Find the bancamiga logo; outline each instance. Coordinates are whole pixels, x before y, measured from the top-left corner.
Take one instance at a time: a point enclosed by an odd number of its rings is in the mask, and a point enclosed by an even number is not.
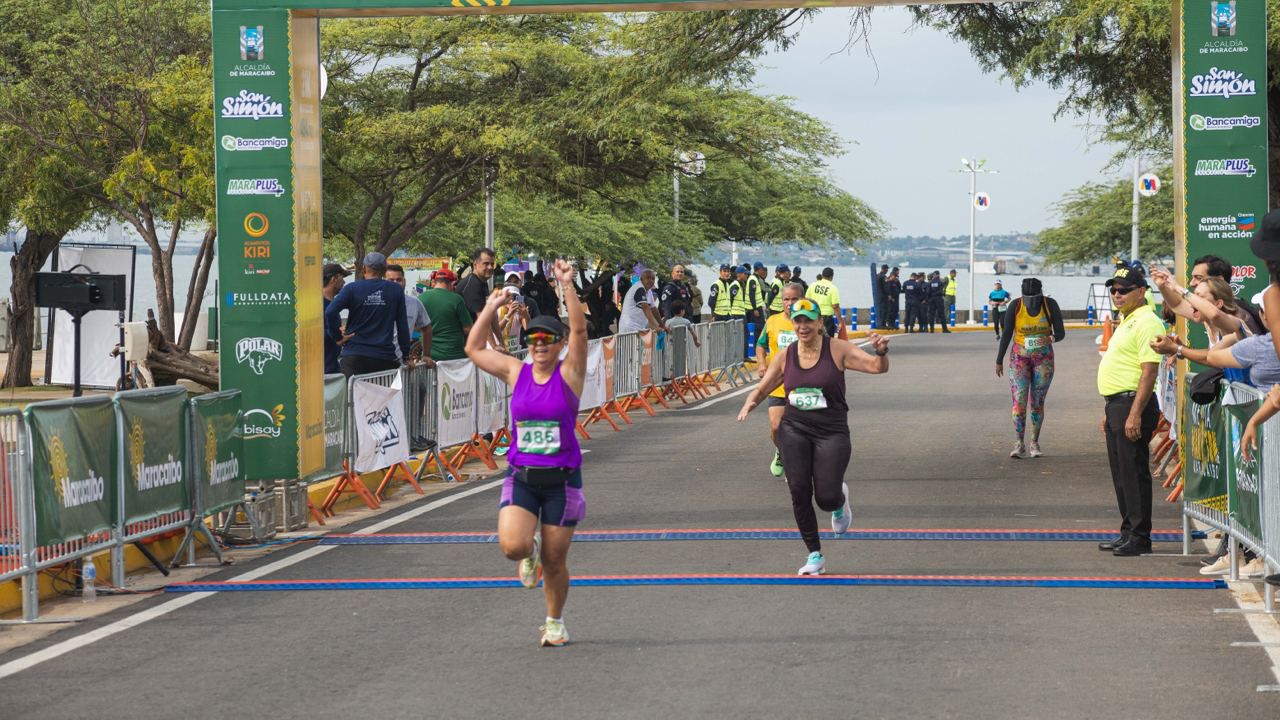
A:
[[[88,478],[72,480],[70,476],[69,460],[64,446],[59,436],[55,434],[49,444],[50,473],[55,485],[55,492],[62,507],[68,509],[102,501],[105,496],[105,480],[90,469]]]
[[[226,307],[249,306],[275,306],[292,305],[293,301],[291,293],[285,292],[261,292],[253,293],[227,292],[225,296]]]
[[[137,491],[141,492],[178,484],[183,481],[183,467],[180,460],[175,460],[172,454],[168,455],[166,461],[156,465],[146,465],[145,460],[145,432],[141,419],[134,419],[129,436],[131,458],[134,462],[132,467],[134,484]]]
[[[382,409],[367,413],[365,419],[368,430],[376,445],[378,454],[385,454],[400,443],[400,434],[389,408]]]
[[[264,118],[283,118],[283,104],[272,100],[271,95],[245,90],[241,90],[237,95],[223,99],[221,117],[225,119],[249,119],[258,120]]]
[[[456,412],[468,410],[474,402],[474,392],[469,390],[464,392],[455,390],[447,383],[443,383],[441,397],[441,414],[446,421],[450,420]]]
[[[246,337],[236,343],[236,356],[238,364],[248,364],[255,375],[262,376],[267,361],[282,361],[283,344],[273,339],[264,337]]]
[[[1256,95],[1256,85],[1255,81],[1247,79],[1243,74],[1236,71],[1211,68],[1207,74],[1192,76],[1189,93],[1190,97],[1216,97],[1229,98],[1235,96],[1249,96]]]
[[[1195,131],[1215,131],[1230,130],[1238,128],[1244,128],[1249,129],[1259,127],[1261,123],[1261,117],[1244,115],[1235,117],[1216,117],[1194,114],[1189,117],[1188,123],[1190,128]]]
[[[1249,158],[1235,158],[1233,159],[1201,160],[1197,161],[1194,175],[1198,177],[1231,176],[1247,177],[1251,178],[1258,172]]]
[[[262,195],[280,197],[286,192],[278,178],[250,178],[248,179],[232,179],[228,181],[227,196],[250,195]]]
[[[289,146],[288,138],[277,137],[249,138],[230,135],[224,135],[221,139],[221,145],[223,149],[230,152],[245,151],[253,151],[285,149]]]
[[[283,404],[278,404],[270,411],[260,408],[251,409],[244,413],[243,432],[246,441],[262,439],[272,439],[279,438],[281,434],[281,427],[286,417]]]

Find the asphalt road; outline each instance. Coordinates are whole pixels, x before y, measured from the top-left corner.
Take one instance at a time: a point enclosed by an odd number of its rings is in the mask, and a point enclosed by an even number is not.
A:
[[[724,718],[1277,718],[1280,695],[1255,693],[1255,685],[1276,682],[1263,650],[1227,646],[1253,636],[1240,616],[1214,616],[1211,609],[1233,605],[1227,590],[699,586],[574,588],[565,617],[573,643],[555,651],[535,646],[543,609],[540,591],[497,589],[271,592],[159,597],[0,656],[1,665],[183,597],[188,605],[0,680],[0,709],[11,718],[172,717],[391,718]],[[985,334],[894,339],[888,376],[849,376],[855,456],[848,473],[857,528],[1113,528],[1119,525],[1098,422],[1102,408],[1093,381],[1097,360],[1090,333],[1074,331],[1060,347],[1042,443],[1046,458],[1012,461],[1008,382],[994,377],[994,340]],[[614,434],[600,424],[585,461],[588,517],[583,529],[660,528],[794,528],[786,488],[766,471],[771,455],[764,412],[736,424],[737,398],[698,409],[667,412]],[[1115,558],[1081,542],[837,541],[825,546],[829,573],[1198,577],[1195,557]],[[514,567],[490,544],[300,548],[216,575],[227,579],[301,553],[305,559],[265,575],[265,579],[513,577]],[[806,554],[799,540],[579,543],[569,558],[576,574],[794,573]],[[498,491],[489,488],[385,529],[394,532],[493,531]],[[1178,529],[1176,508],[1158,502],[1156,528]]]

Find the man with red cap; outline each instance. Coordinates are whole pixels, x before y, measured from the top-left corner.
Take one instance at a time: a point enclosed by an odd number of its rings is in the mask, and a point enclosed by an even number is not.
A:
[[[430,286],[419,298],[432,320],[432,340],[430,355],[435,362],[465,358],[465,343],[472,326],[472,317],[463,299],[454,289],[457,282],[457,275],[447,267],[433,272]]]

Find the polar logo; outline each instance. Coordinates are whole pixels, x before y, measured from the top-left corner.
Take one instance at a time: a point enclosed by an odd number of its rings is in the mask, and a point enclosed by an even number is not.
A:
[[[236,357],[239,364],[247,363],[255,375],[262,376],[266,363],[271,360],[282,361],[282,343],[269,338],[259,337],[249,337],[240,340],[236,345]]]
[[[378,453],[384,455],[400,443],[400,434],[392,416],[390,409],[384,408],[366,414],[365,418],[368,431],[374,442]]]

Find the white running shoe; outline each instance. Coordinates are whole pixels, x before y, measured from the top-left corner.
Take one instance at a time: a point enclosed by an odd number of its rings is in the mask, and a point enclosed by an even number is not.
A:
[[[540,535],[535,533],[533,541],[533,547],[531,556],[521,560],[518,564],[520,583],[528,590],[536,587],[541,576],[540,549]]]
[[[842,486],[844,497],[844,503],[842,507],[832,513],[831,520],[832,531],[837,534],[842,534],[848,531],[851,525],[852,521],[851,507],[849,501],[849,490],[846,482]]]
[[[1030,457],[1035,458],[1042,457],[1043,454],[1037,442],[1033,442],[1028,445],[1028,453]]]
[[[1239,574],[1241,578],[1248,578],[1252,579],[1261,578],[1267,574],[1265,564],[1261,557],[1255,557],[1254,559],[1244,564],[1240,567]]]
[[[810,553],[805,564],[798,570],[798,575],[819,575],[825,573],[825,560],[823,556],[820,552],[815,551]]]
[[[1228,555],[1224,554],[1216,560],[1213,564],[1203,567],[1199,571],[1201,575],[1210,576],[1218,576],[1230,574],[1230,560]]]
[[[561,647],[569,642],[569,636],[562,620],[554,620],[548,619],[541,628],[542,633],[540,641],[540,647]]]
[[[1015,445],[1013,450],[1009,453],[1011,458],[1020,459],[1026,456],[1026,449],[1024,444],[1022,441],[1018,441]]]

